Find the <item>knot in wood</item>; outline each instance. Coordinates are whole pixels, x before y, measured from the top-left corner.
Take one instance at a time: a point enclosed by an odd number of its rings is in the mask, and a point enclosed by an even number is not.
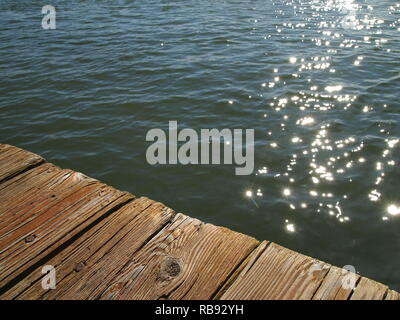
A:
[[[171,280],[171,278],[175,278],[176,277],[181,273],[182,269],[180,260],[176,258],[171,257],[167,257],[162,264],[160,272],[160,280],[165,281]]]
[[[171,259],[167,261],[166,266],[166,270],[165,270],[168,274],[169,276],[174,277],[178,275],[180,273],[181,269],[181,268],[178,262],[174,259]]]
[[[75,266],[74,271],[79,272],[85,267],[85,262],[81,262],[79,263]]]
[[[35,235],[30,235],[25,238],[25,242],[28,243],[33,242],[35,239]]]

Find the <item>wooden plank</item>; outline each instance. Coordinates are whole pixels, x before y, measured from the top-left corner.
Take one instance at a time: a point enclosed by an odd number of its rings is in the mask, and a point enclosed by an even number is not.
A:
[[[132,199],[132,195],[114,189],[74,171],[61,169],[50,164],[45,163],[0,184],[0,288],[7,285],[13,279],[29,268],[96,220],[116,207]]]
[[[233,283],[246,267],[251,266],[256,258],[258,258],[257,252],[257,248],[251,253],[253,254],[248,255],[246,258],[236,269],[225,282],[221,289],[217,292],[213,298],[215,300],[220,300],[223,295]],[[265,241],[260,245],[262,246],[266,245],[269,241]]]
[[[135,255],[134,259],[130,261],[101,295],[99,299],[169,299],[173,300],[206,299],[212,298],[228,277],[252,251],[258,243],[254,238],[220,227],[205,223],[179,213],[170,226],[165,228]]]
[[[253,238],[179,214],[162,204],[146,198],[135,199],[131,194],[116,190],[84,175],[70,170],[64,170],[45,162],[41,157],[12,146],[0,144],[0,299],[233,299],[354,299],[400,300],[398,293],[381,284],[266,241],[260,244]],[[53,265],[56,269],[57,284],[55,290],[44,290],[41,285],[43,265]],[[355,288],[349,288],[349,276],[354,276]]]
[[[221,299],[246,300],[250,299],[257,300],[261,300],[311,299],[318,288],[329,269],[330,265],[300,254],[273,243],[264,242],[253,254],[253,257],[249,263],[243,270],[232,284],[221,297]]]
[[[355,289],[354,292],[350,298],[352,300],[382,300],[384,297],[388,289],[388,287],[384,285],[370,279],[362,277]]]
[[[79,283],[85,287],[85,283],[79,280],[90,277],[87,287],[95,286],[99,283],[107,283],[107,277],[111,276],[124,266],[126,259],[145,244],[149,237],[163,228],[174,216],[174,211],[161,204],[146,198],[139,198],[117,210],[111,215],[107,217],[46,263],[55,267],[57,274],[57,290],[44,291],[39,280],[43,276],[41,272],[42,266],[40,266],[27,277],[0,298],[5,299],[51,299],[65,295],[73,284]],[[99,268],[92,279],[91,272],[101,265],[103,269]],[[91,289],[85,288],[85,293]],[[78,299],[83,293],[74,298]]]
[[[37,155],[9,145],[0,144],[0,183],[22,172],[39,164],[44,162],[43,158]]]
[[[321,285],[313,297],[314,300],[347,300],[353,292],[356,284],[360,277],[359,275],[350,272],[344,269],[339,268],[332,266],[327,274],[324,279]]]
[[[25,281],[25,287],[14,288],[1,298],[39,299],[210,299],[245,257],[254,249],[258,242],[253,238],[219,227],[204,223],[181,214],[174,215],[173,210],[143,197],[120,209],[101,223],[91,232],[47,263],[56,266],[58,280],[56,289],[44,292],[37,280],[41,275],[40,270],[36,270]]]
[[[385,300],[400,300],[400,294],[397,292],[393,290],[388,290],[387,294],[385,298]]]

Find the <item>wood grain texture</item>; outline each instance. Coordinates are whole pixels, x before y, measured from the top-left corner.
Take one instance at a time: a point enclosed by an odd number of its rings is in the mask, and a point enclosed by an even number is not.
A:
[[[144,197],[136,199],[131,194],[119,191],[77,172],[61,169],[44,161],[41,157],[12,146],[0,144],[0,299],[219,299],[289,299],[340,300],[353,299],[400,300],[400,295],[386,286],[266,241],[260,243],[251,237],[203,222],[175,212],[164,205]],[[43,279],[42,268],[44,264],[56,267],[57,282],[55,290],[43,290],[41,283]],[[353,290],[350,285],[352,281],[357,285]]]
[[[0,183],[22,172],[39,164],[44,162],[43,158],[37,155],[13,146],[2,144],[0,144]]]
[[[384,298],[386,293],[388,289],[388,287],[384,285],[370,279],[362,277],[358,284],[357,285],[351,297],[349,298],[352,300],[381,300]]]
[[[56,266],[57,274],[57,286],[56,290],[44,291],[41,287],[40,282],[41,272],[39,268],[20,284],[3,295],[2,299],[181,299],[210,299],[213,295],[240,263],[254,248],[258,242],[252,238],[223,228],[201,222],[181,214],[175,216],[174,211],[161,204],[145,198],[140,198],[115,212],[65,250],[47,263]]]
[[[152,235],[162,229],[174,217],[174,211],[161,204],[146,198],[139,198],[127,204],[107,217],[65,249],[46,263],[55,266],[57,274],[57,286],[55,290],[44,291],[41,286],[42,273],[40,266],[26,278],[0,298],[4,299],[84,299],[89,297],[94,290],[105,287],[112,278],[125,264],[131,255],[144,245]]]
[[[330,265],[303,255],[282,247],[273,243],[264,242],[253,254],[253,258],[222,296],[221,299],[248,300],[246,299],[261,300],[311,299],[318,288],[329,269]]]
[[[53,165],[45,163],[10,179],[0,185],[0,288],[33,265],[94,221],[116,207],[132,198],[132,195],[116,190],[84,175],[70,170],[63,170]]]
[[[170,299],[174,300],[183,299],[211,299],[228,277],[250,253],[258,243],[254,238],[220,227],[205,223],[179,213],[170,225],[166,227],[137,253],[134,257],[119,273],[113,281],[101,295],[100,299]]]
[[[400,294],[397,292],[393,290],[388,290],[387,294],[385,298],[385,300],[400,300]]]
[[[313,299],[316,300],[347,300],[353,292],[355,286],[360,277],[359,275],[350,272],[344,269],[339,268],[332,266],[322,282],[316,293],[314,294]]]

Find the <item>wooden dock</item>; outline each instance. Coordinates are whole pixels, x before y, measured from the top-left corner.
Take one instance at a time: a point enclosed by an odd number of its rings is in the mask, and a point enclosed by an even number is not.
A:
[[[350,275],[347,271],[290,250],[268,241],[259,242],[253,238],[222,227],[215,226],[176,212],[160,203],[144,197],[137,197],[129,193],[120,191],[72,170],[61,169],[47,162],[39,156],[12,146],[0,145],[0,299],[230,299],[353,299],[400,300],[399,294],[386,286],[355,274],[356,286],[354,290],[343,284]],[[54,266],[56,273],[56,289],[42,289],[42,268],[46,265]]]

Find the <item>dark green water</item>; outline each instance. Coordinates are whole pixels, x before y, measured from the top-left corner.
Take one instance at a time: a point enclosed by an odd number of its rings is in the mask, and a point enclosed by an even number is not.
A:
[[[0,0],[0,141],[22,147],[42,155],[57,165],[83,172],[118,188],[161,201],[180,212],[263,239],[267,239],[339,266],[353,265],[359,273],[400,289],[400,197],[399,186],[400,90],[400,5],[395,1],[384,0],[222,1],[56,1]],[[146,161],[146,132],[152,128],[167,128],[169,120],[177,120],[180,128],[247,128],[255,130],[255,173],[249,176],[236,176],[231,165],[151,166]],[[57,30],[41,30],[41,6],[52,3],[57,9]]]

